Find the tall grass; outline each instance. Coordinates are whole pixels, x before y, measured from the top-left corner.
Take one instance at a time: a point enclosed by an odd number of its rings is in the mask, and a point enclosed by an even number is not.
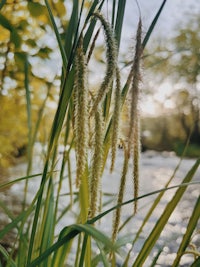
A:
[[[180,185],[169,187],[170,179],[165,188],[142,196],[138,196],[139,170],[139,106],[138,102],[140,90],[140,64],[143,52],[166,1],[163,2],[147,32],[142,41],[142,22],[140,17],[138,27],[135,31],[136,46],[133,52],[132,67],[123,86],[118,61],[120,47],[126,1],[112,1],[112,15],[106,19],[102,10],[107,5],[106,1],[91,1],[89,7],[84,8],[84,1],[73,1],[72,13],[65,33],[64,44],[56,24],[50,4],[45,0],[46,7],[58,44],[62,60],[62,75],[57,106],[49,138],[47,151],[41,176],[40,186],[32,202],[28,206],[24,203],[24,210],[16,217],[10,216],[11,222],[0,231],[0,238],[2,238],[13,229],[17,230],[16,238],[10,251],[6,251],[4,247],[0,245],[1,258],[4,258],[5,266],[25,266],[29,267],[38,266],[66,266],[73,258],[73,266],[97,266],[100,262],[104,266],[117,266],[117,258],[126,242],[119,238],[120,230],[121,210],[128,204],[133,203],[132,219],[137,208],[137,202],[154,194],[158,195],[148,213],[144,218],[142,226],[136,234],[130,237],[131,248],[122,257],[122,266],[142,266],[150,254],[167,223],[170,216],[183,196],[187,187],[192,184],[192,179],[200,163],[200,159],[195,163]],[[106,165],[109,161],[109,155],[111,151],[111,172],[115,167],[116,152],[119,140],[120,114],[126,99],[131,95],[129,140],[121,140],[124,145],[124,160],[117,202],[115,206],[102,212],[102,197],[104,193],[100,183]],[[104,38],[106,61],[105,75],[100,86],[94,92],[90,87],[90,82],[88,78],[88,64],[102,30]],[[134,245],[164,193],[173,188],[177,188],[175,193],[146,239],[139,253],[133,262],[130,261],[131,252],[134,251]],[[28,182],[38,175],[31,175],[31,169],[33,156],[32,152],[41,115],[39,116],[35,132],[31,123],[31,102],[28,81],[28,65],[26,60],[25,65],[25,81],[29,134],[29,161],[27,176],[0,186],[2,188],[21,181],[26,180],[25,194],[25,203]],[[187,252],[188,245],[200,216],[199,207],[200,201],[198,197],[185,234],[179,247],[173,266],[178,266],[182,255]],[[124,202],[124,192],[130,159],[133,159],[133,198],[128,201]],[[97,222],[106,217],[109,213],[113,213],[113,227],[110,231],[111,235],[107,235],[96,227]],[[71,156],[75,150],[76,168],[75,174],[71,169]],[[63,183],[68,183],[68,192],[65,198],[61,195]],[[60,145],[64,145],[65,150],[58,164],[58,150]],[[198,266],[199,260],[199,253],[193,249],[194,259],[194,266]],[[68,225],[67,219],[71,217],[75,209],[76,214],[74,224]],[[58,232],[58,226],[63,217],[67,225]],[[5,213],[10,214],[3,203],[0,204]],[[152,261],[152,266],[156,265],[159,254]],[[59,204],[64,201],[64,208],[60,211]],[[3,0],[0,7],[3,8]],[[123,223],[126,226],[128,220]]]

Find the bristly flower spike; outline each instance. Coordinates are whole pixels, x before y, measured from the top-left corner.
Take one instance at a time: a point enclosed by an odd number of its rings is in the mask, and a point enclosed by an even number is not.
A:
[[[88,109],[88,97],[87,78],[87,73],[85,61],[85,56],[83,52],[83,39],[81,35],[79,44],[77,50],[75,61],[75,82],[74,87],[75,119],[75,124],[74,129],[75,127],[76,154],[77,163],[76,180],[76,185],[79,186],[81,182],[81,178],[85,171],[87,161],[88,141],[88,120],[89,116]]]
[[[112,121],[113,119],[112,126],[112,134],[111,157],[111,166],[110,171],[112,172],[114,168],[115,161],[117,148],[118,142],[119,125],[120,119],[121,98],[121,93],[120,88],[121,90],[120,74],[118,66],[116,69],[116,84],[115,93],[115,97],[114,101],[115,101],[113,114]]]
[[[103,142],[104,138],[103,131],[103,119],[102,112],[100,109],[96,111],[95,118],[95,122],[94,151],[93,157],[91,174],[90,185],[90,194],[91,198],[90,203],[90,216],[91,218],[95,216],[97,209],[97,203],[99,198],[100,186],[100,180],[102,173],[103,153]]]
[[[142,45],[141,41],[142,35],[142,24],[141,19],[140,17],[137,30],[136,43],[135,54],[133,64],[131,70],[131,72],[133,76],[132,80],[131,93],[131,102],[130,121],[130,125],[128,139],[128,151],[129,157],[132,152],[133,152],[133,164],[134,168],[133,172],[134,190],[134,195],[135,199],[138,195],[139,181],[139,166],[140,144],[139,122],[139,83],[141,79],[140,74],[140,61],[142,53]],[[137,209],[137,202],[135,202],[134,211],[135,213]]]
[[[127,174],[128,170],[128,166],[129,160],[127,148],[124,142],[123,141],[124,155],[124,160],[122,173],[121,178],[119,191],[118,195],[117,204],[118,205],[122,204],[124,196],[126,181]],[[120,222],[121,214],[121,207],[117,208],[114,214],[113,223],[112,241],[115,242],[118,232]]]
[[[109,90],[113,81],[113,79],[115,72],[117,63],[117,48],[113,32],[111,27],[108,21],[106,21],[104,17],[99,13],[95,12],[97,13],[94,13],[94,16],[100,20],[104,30],[106,47],[106,60],[107,64],[106,73],[103,81],[100,87],[91,110],[91,114],[93,114],[98,108],[98,106],[101,101]]]

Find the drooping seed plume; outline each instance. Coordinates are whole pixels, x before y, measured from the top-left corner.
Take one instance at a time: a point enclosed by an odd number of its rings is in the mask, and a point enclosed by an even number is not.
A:
[[[85,57],[83,51],[83,39],[81,36],[79,46],[77,47],[77,51],[75,61],[75,77],[74,92],[75,114],[75,124],[74,129],[75,127],[76,154],[77,163],[76,174],[76,185],[79,186],[81,182],[81,178],[85,171],[87,159],[88,141],[88,97],[87,78],[87,73],[85,61]]]
[[[91,183],[90,188],[90,194],[91,198],[90,203],[90,214],[91,218],[95,216],[97,209],[97,204],[99,196],[100,188],[99,189],[100,183],[100,179],[102,174],[102,170],[103,150],[103,141],[104,137],[103,132],[103,120],[102,111],[98,110],[95,115],[95,127],[94,146],[94,150],[92,164],[91,176],[90,183]]]
[[[94,13],[94,16],[99,19],[103,27],[104,32],[105,36],[106,54],[106,64],[107,64],[105,77],[98,91],[92,108],[91,113],[92,115],[98,108],[98,106],[101,101],[109,90],[113,81],[114,73],[115,75],[116,65],[117,52],[114,36],[112,29],[110,25],[100,13]]]
[[[125,144],[123,142],[124,154],[124,160],[122,173],[121,177],[119,190],[118,194],[117,205],[118,205],[122,204],[124,196],[125,187],[126,183],[126,180],[128,169],[129,158],[127,149]],[[117,236],[120,222],[121,214],[121,207],[117,208],[114,214],[113,223],[113,229],[112,236],[112,240],[115,241]]]
[[[131,94],[131,102],[130,121],[130,125],[128,137],[128,151],[129,157],[132,153],[133,157],[133,165],[134,169],[133,171],[134,191],[134,197],[138,197],[139,179],[139,166],[140,144],[139,122],[139,84],[141,79],[140,70],[140,64],[142,52],[142,45],[141,41],[142,35],[142,23],[140,18],[138,25],[137,31],[136,40],[135,54],[132,67],[131,70],[132,75]],[[135,202],[134,210],[136,213],[137,207],[137,202]]]
[[[112,172],[114,168],[114,166],[116,155],[117,148],[118,142],[119,127],[120,117],[121,99],[121,93],[120,88],[121,90],[120,73],[118,67],[116,69],[116,83],[114,104],[113,119],[112,132],[112,136],[111,155],[111,166],[110,171]]]

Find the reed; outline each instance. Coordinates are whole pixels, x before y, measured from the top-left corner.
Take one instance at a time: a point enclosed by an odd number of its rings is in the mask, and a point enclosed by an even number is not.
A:
[[[62,61],[62,67],[57,105],[48,140],[47,149],[42,172],[37,174],[32,174],[33,150],[42,116],[49,96],[49,90],[42,105],[35,128],[32,121],[32,110],[29,80],[28,62],[25,60],[25,84],[29,133],[29,162],[26,176],[14,180],[0,185],[0,189],[25,181],[24,209],[15,217],[1,200],[0,206],[5,214],[9,217],[10,221],[0,232],[0,240],[13,230],[17,231],[13,246],[7,251],[0,243],[0,262],[6,266],[44,267],[81,266],[117,266],[117,260],[120,255],[122,267],[131,266],[138,267],[142,266],[150,255],[167,223],[169,218],[185,193],[187,187],[193,184],[199,185],[199,182],[191,182],[200,164],[199,158],[179,185],[169,187],[173,177],[167,182],[165,188],[143,195],[139,195],[140,131],[140,107],[139,109],[142,53],[149,40],[154,27],[166,2],[164,0],[143,39],[141,18],[139,18],[138,26],[132,34],[136,34],[136,43],[131,62],[131,68],[126,78],[122,80],[118,59],[120,52],[121,35],[123,28],[126,1],[113,1],[111,5],[111,17],[104,15],[107,2],[103,0],[85,1],[73,0],[71,15],[64,31],[60,34],[54,7],[49,1],[45,0],[45,10],[57,41]],[[127,140],[122,140],[124,153],[123,164],[118,192],[111,194],[104,192],[101,186],[103,174],[108,165],[114,174],[115,168],[115,160],[117,156],[117,148],[119,144],[120,117],[125,101],[130,97],[131,101],[129,119],[129,131]],[[106,71],[99,88],[95,90],[91,87],[88,71],[98,38],[102,38],[102,31],[104,40],[105,52],[105,65]],[[187,248],[200,216],[199,207],[200,201],[197,197],[186,232],[177,251],[173,266],[178,266],[184,253],[194,253],[194,265],[199,266],[199,254],[194,250],[188,252]],[[168,203],[144,242],[138,255],[131,261],[131,255],[135,244],[140,242],[142,230],[155,210],[163,195],[172,189],[176,189],[170,202]],[[133,219],[138,208],[137,203],[151,196],[158,194],[144,219],[141,227],[137,230]],[[40,185],[32,201],[28,205],[26,196],[28,181],[40,177]],[[134,198],[124,201],[130,166],[132,169]],[[125,219],[121,217],[122,211],[130,203],[134,205],[134,210],[130,214],[130,218]],[[127,241],[121,230],[132,221],[132,230]],[[106,220],[109,230],[107,234],[100,230],[99,225],[101,220]],[[163,246],[152,260],[152,266],[156,266],[160,253],[164,248]],[[64,154],[58,154],[60,145],[64,145]],[[1,1],[0,10],[3,11],[6,1]],[[74,152],[76,164],[71,164]],[[63,186],[67,187],[67,192],[62,193]],[[109,225],[109,213],[113,216]],[[127,244],[131,245],[130,249],[124,249]],[[73,224],[68,223],[73,216]],[[114,198],[117,204],[112,204]],[[12,26],[7,23],[7,28]],[[75,165],[75,171],[71,166]]]

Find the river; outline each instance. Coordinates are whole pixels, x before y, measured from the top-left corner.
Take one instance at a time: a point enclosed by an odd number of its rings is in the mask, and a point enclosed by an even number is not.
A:
[[[181,237],[186,230],[187,224],[195,202],[200,193],[200,189],[199,185],[191,185],[186,191],[181,201],[170,218],[153,251],[150,258],[144,265],[148,267],[152,258],[160,247],[164,247],[163,251],[160,256],[156,266],[169,267],[172,263],[177,251],[178,245],[181,241]],[[139,196],[163,188],[169,179],[173,174],[176,167],[180,160],[173,153],[167,152],[158,153],[153,151],[148,151],[141,154],[140,179],[140,191]],[[119,150],[117,157],[116,168],[111,175],[109,171],[109,166],[106,166],[102,181],[102,187],[105,192],[114,194],[114,200],[106,208],[110,207],[115,204],[119,182],[123,161],[123,150]],[[133,261],[140,249],[144,241],[167,204],[172,197],[176,189],[165,192],[164,196],[143,230],[139,242],[136,243],[131,254],[131,260]],[[153,195],[140,200],[137,214],[134,217],[120,232],[120,236],[124,236],[133,237],[139,228],[156,195]],[[14,214],[18,214],[20,211],[23,192],[23,182],[19,182],[11,187],[6,191],[0,192],[1,197],[1,201],[6,202],[8,206]],[[170,186],[180,184],[183,179],[195,162],[195,159],[183,159]],[[10,169],[10,180],[24,176],[26,168],[26,163],[21,163]],[[110,214],[101,219],[101,224],[96,226],[109,235],[112,223],[112,215]],[[28,196],[29,202],[33,198],[34,194],[39,186],[40,178],[35,178],[30,181]],[[126,188],[126,192],[124,201],[133,198],[132,181],[128,179]],[[123,210],[122,215],[123,220],[127,219],[131,214],[133,210],[132,204],[128,204]],[[68,224],[73,223],[73,217],[67,217],[62,220],[57,230],[58,232]],[[38,155],[35,159],[33,167],[35,173],[41,172],[41,159]],[[192,259],[192,255],[185,255],[182,259],[180,266],[190,266]],[[7,217],[2,212],[0,218],[1,224],[9,221]],[[200,248],[200,239],[197,234],[193,240],[196,246]],[[194,176],[193,181],[200,181],[200,168]],[[68,182],[64,181],[62,194],[66,194]],[[64,207],[67,199],[63,195],[61,202],[60,208]],[[131,245],[127,238],[127,243],[123,249],[127,252]],[[121,259],[118,259],[120,267]],[[74,157],[72,152],[72,163]],[[200,227],[200,222],[197,226]]]

